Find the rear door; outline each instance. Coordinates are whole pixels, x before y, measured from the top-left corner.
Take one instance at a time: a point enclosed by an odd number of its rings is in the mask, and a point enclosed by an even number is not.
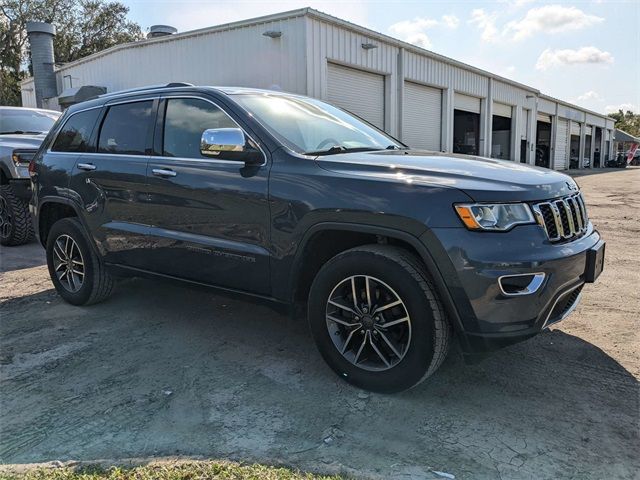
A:
[[[261,294],[270,294],[268,241],[269,235],[268,177],[269,169],[266,155],[264,165],[247,167],[243,162],[214,159],[200,155],[200,138],[204,130],[215,128],[238,128],[238,124],[227,111],[207,97],[193,96],[164,97],[160,104],[153,153],[148,166],[150,231],[154,245],[150,263],[156,272],[194,281]]]
[[[146,169],[152,142],[154,111],[159,101],[150,97],[105,105],[98,123],[95,145],[92,152],[82,153],[76,158],[69,188],[78,195],[90,230],[106,262],[144,268],[144,255],[140,254],[142,249],[147,248],[148,223],[146,213]]]

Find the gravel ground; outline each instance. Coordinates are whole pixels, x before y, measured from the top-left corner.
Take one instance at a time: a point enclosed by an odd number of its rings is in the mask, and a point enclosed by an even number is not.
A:
[[[166,282],[134,279],[122,282],[111,300],[85,309],[64,304],[53,291],[39,244],[2,249],[0,281],[0,460],[5,467],[58,460],[127,462],[131,459],[210,458],[289,465],[313,471],[349,473],[364,478],[441,478],[436,471],[454,474],[456,479],[614,479],[637,479],[640,471],[639,336],[640,229],[637,212],[640,207],[640,168],[576,175],[588,202],[590,216],[608,242],[606,267],[598,283],[585,287],[582,303],[571,317],[533,339],[498,352],[477,366],[465,366],[454,351],[434,377],[412,391],[390,396],[364,393],[340,381],[324,364],[315,349],[304,322],[276,314],[267,308],[224,298],[203,289],[193,289]]]

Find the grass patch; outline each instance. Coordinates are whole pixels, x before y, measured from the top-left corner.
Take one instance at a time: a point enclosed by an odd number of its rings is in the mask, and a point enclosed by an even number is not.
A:
[[[319,475],[286,468],[267,466],[258,464],[246,465],[230,462],[220,462],[209,461],[205,462],[194,462],[153,464],[128,468],[120,467],[81,466],[53,468],[39,468],[19,473],[0,473],[0,480],[343,480],[344,477]]]

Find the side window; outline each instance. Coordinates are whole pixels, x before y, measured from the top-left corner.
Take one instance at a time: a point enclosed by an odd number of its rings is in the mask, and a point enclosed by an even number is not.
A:
[[[90,137],[100,111],[100,107],[93,109],[71,115],[58,134],[51,150],[59,152],[86,152],[91,150]]]
[[[152,100],[110,106],[107,112],[100,131],[98,146],[98,152],[103,153],[139,155],[144,155],[147,135],[147,129],[151,116]]]
[[[198,99],[168,99],[165,116],[163,142],[163,155],[173,157],[196,158],[205,158],[200,153],[200,142],[203,131],[207,129],[222,128],[237,128],[238,126],[226,113],[216,106],[206,101]]]

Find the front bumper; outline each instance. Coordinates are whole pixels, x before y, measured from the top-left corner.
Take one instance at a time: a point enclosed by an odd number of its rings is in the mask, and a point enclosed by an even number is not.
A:
[[[600,241],[600,236],[590,223],[586,234],[571,242],[554,244],[549,241],[541,228],[535,225],[519,226],[506,233],[472,232],[462,228],[450,228],[434,229],[423,237],[423,241],[431,251],[436,251],[435,259],[448,286],[460,320],[460,334],[463,351],[467,353],[477,353],[494,350],[532,337],[548,326],[563,319],[577,306],[582,288],[586,280],[585,273],[588,251]],[[499,285],[499,278],[506,275],[530,274],[544,273],[544,281],[536,291],[530,294],[514,296],[506,295]],[[439,244],[440,250],[432,248],[434,243]]]

